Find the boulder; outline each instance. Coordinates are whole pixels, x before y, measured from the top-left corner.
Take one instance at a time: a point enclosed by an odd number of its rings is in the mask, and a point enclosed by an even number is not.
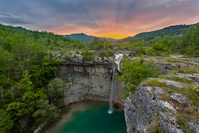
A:
[[[199,133],[199,125],[191,122],[188,122],[189,129],[193,131],[195,133]]]
[[[170,95],[171,98],[179,103],[184,103],[186,101],[186,97],[182,95],[177,93],[174,93]]]

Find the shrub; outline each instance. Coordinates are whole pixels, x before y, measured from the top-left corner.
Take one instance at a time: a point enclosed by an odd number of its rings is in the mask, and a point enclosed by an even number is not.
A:
[[[83,51],[81,54],[83,57],[84,61],[92,61],[94,57],[94,54],[91,52],[87,51]]]
[[[124,98],[125,98],[131,94],[133,94],[134,93],[136,88],[141,82],[149,77],[154,77],[155,75],[155,68],[152,62],[150,60],[148,63],[144,62],[143,58],[139,59],[137,59],[133,61],[133,62],[127,59],[124,59],[124,62],[122,63],[123,73],[119,78],[120,81],[123,81],[126,85],[127,86],[123,88],[124,92]]]

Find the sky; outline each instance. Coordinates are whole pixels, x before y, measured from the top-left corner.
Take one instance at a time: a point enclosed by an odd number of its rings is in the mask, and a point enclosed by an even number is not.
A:
[[[2,24],[16,26],[21,26],[28,29],[35,30],[52,32],[56,34],[66,35],[67,34],[79,33],[83,33],[100,37],[107,37],[119,39],[124,38],[129,36],[133,36],[139,33],[144,32],[151,31],[163,28],[168,26],[182,24],[191,24],[199,22],[199,0],[0,0],[0,23]]]

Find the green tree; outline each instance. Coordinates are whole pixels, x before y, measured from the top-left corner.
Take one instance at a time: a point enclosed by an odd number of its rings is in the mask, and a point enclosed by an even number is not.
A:
[[[36,119],[36,123],[40,123],[41,125],[41,123],[46,124],[52,123],[57,120],[60,116],[58,112],[59,112],[56,107],[57,106],[52,105],[54,104],[49,104],[47,100],[41,99],[38,103],[37,109],[33,114],[32,116]]]
[[[11,128],[12,129],[14,125],[14,121],[12,120],[10,115],[5,111],[7,110],[0,109],[0,132],[2,133],[6,133],[11,132]]]
[[[92,61],[94,57],[94,54],[93,53],[88,51],[88,50],[84,51],[80,54],[83,56],[83,60],[86,61]]]
[[[147,62],[144,62],[143,58],[139,59],[137,59],[133,61],[133,62],[127,59],[124,59],[124,61],[121,66],[123,70],[123,72],[121,76],[119,77],[119,81],[123,81],[124,82],[126,86],[124,87],[123,88],[124,94],[124,98],[125,98],[134,93],[136,89],[137,86],[144,80],[149,77],[154,77],[155,75],[155,69],[154,65],[150,60],[147,64]]]
[[[48,90],[50,101],[50,102],[54,103],[57,107],[60,106],[64,105],[63,104],[63,100],[64,86],[64,82],[60,79],[56,78],[52,80],[51,80],[49,84],[48,85]]]

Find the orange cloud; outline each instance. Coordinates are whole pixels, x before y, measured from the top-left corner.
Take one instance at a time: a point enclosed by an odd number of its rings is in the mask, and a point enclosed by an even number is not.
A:
[[[27,24],[26,28],[34,27],[34,29],[38,29],[47,31],[52,32],[63,35],[83,32],[83,33],[100,37],[106,37],[119,39],[124,38],[129,36],[133,36],[138,33],[143,32],[151,31],[163,28],[171,25],[184,24],[190,24],[198,22],[199,18],[198,11],[199,13],[199,0],[160,0],[160,2],[156,2],[159,0],[109,0],[80,0],[77,3],[69,0],[67,1],[71,4],[58,4],[56,9],[54,5],[58,2],[53,1],[54,3],[47,8],[40,8],[38,9],[46,9],[46,11],[42,13],[45,18],[45,22],[43,17],[36,19],[31,17],[32,22],[37,21],[33,25]],[[45,6],[49,4],[43,1]]]
[[[189,2],[191,0],[178,0],[178,2]]]

